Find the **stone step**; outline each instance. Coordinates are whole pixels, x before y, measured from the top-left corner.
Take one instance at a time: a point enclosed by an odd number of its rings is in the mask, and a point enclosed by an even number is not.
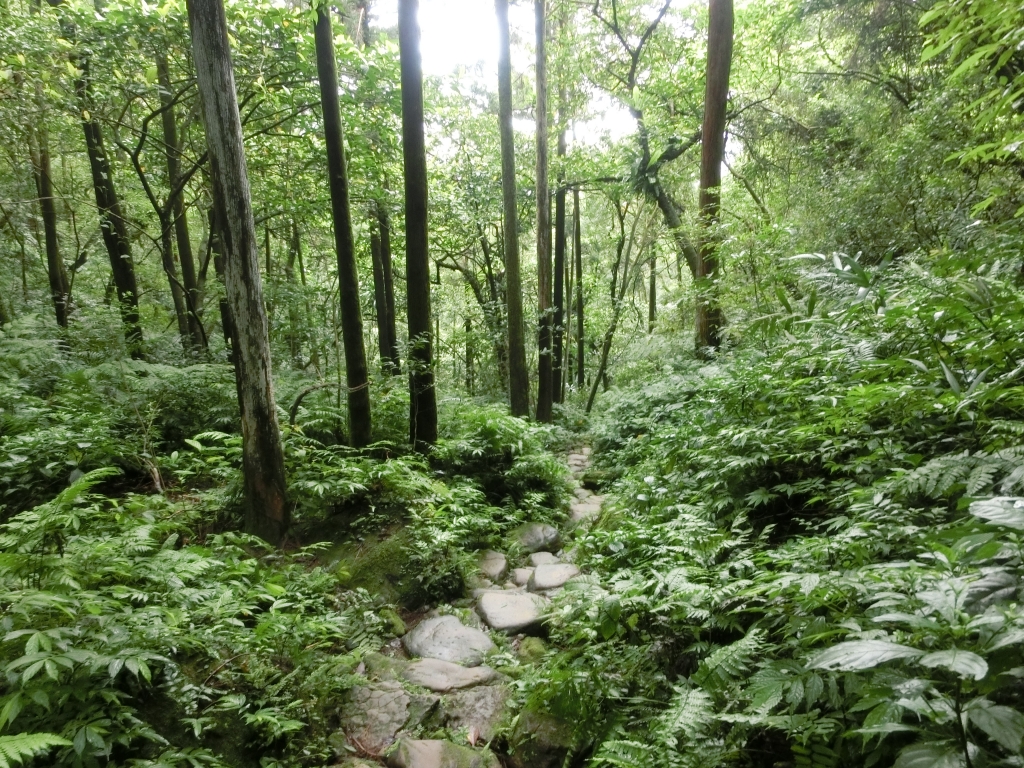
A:
[[[423,658],[412,663],[402,671],[402,677],[407,681],[440,693],[446,693],[453,690],[473,687],[489,683],[498,678],[498,672],[487,666],[467,667],[433,658]]]
[[[402,738],[397,747],[387,758],[387,765],[391,768],[500,768],[500,763],[493,753],[476,750],[440,740],[415,740]]]
[[[534,632],[540,628],[546,604],[544,599],[536,595],[509,591],[503,592],[488,592],[481,595],[478,601],[477,610],[487,625],[496,630],[505,632],[511,635]]]
[[[577,566],[570,564],[553,564],[538,566],[528,582],[528,589],[532,592],[539,592],[562,588],[570,579],[580,574],[580,570]]]
[[[479,570],[488,579],[493,582],[502,582],[508,571],[508,564],[506,556],[499,552],[489,550],[481,553],[478,563]]]
[[[529,555],[528,559],[530,566],[535,567],[542,565],[557,564],[555,563],[561,562],[557,556],[549,552],[537,552]]]
[[[487,634],[481,630],[464,626],[457,617],[449,615],[426,618],[402,638],[402,643],[409,654],[414,656],[437,659],[471,667],[480,665],[485,657],[497,649]]]
[[[525,553],[532,553],[540,551],[546,551],[550,552],[557,551],[561,546],[560,534],[553,526],[542,523],[528,523],[513,531],[513,539]]]

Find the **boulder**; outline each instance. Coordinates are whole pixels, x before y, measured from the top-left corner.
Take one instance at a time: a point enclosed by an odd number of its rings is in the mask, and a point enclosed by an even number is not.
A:
[[[410,655],[441,660],[468,666],[478,666],[486,656],[497,649],[488,635],[481,630],[464,626],[457,617],[447,615],[429,618],[422,621],[411,631],[402,638],[402,643]]]
[[[483,619],[490,628],[512,634],[536,630],[541,624],[543,611],[546,604],[544,600],[535,595],[507,591],[499,593],[490,591],[479,598],[477,609]]]
[[[541,638],[535,637],[525,637],[519,644],[517,650],[517,654],[522,661],[529,663],[534,663],[538,661],[543,657],[547,650],[547,645]]]
[[[488,550],[483,553],[480,557],[478,565],[480,570],[486,578],[496,583],[503,580],[508,571],[508,563],[505,555],[499,552]]]
[[[562,588],[566,582],[580,573],[579,568],[573,564],[561,564],[541,565],[536,568],[528,584],[528,589],[532,592],[537,592]]]
[[[574,743],[572,725],[549,714],[535,712],[528,709],[521,712],[512,740],[515,745],[510,763],[517,768],[560,768]]]
[[[498,759],[488,751],[479,751],[457,745],[450,742],[438,740],[418,740],[402,739],[395,750],[387,757],[387,765],[391,768],[501,768]]]
[[[518,568],[513,571],[513,580],[516,585],[522,587],[526,586],[535,569],[531,567],[532,568]]]
[[[514,539],[524,552],[531,553],[542,551],[554,552],[558,550],[561,545],[559,533],[553,526],[542,523],[530,523],[522,526],[514,531]]]
[[[443,717],[449,728],[453,730],[464,728],[475,731],[484,742],[490,742],[496,735],[505,717],[506,703],[510,695],[508,689],[501,685],[492,685],[458,691],[445,697],[442,703]]]
[[[559,563],[559,558],[555,555],[549,552],[537,552],[530,555],[528,559],[530,566],[536,567],[538,566]]]
[[[588,499],[592,495],[590,490],[581,487],[577,487],[574,491],[576,498],[582,501]]]
[[[340,713],[340,723],[347,739],[358,743],[362,749],[377,755],[390,745],[402,730],[410,729],[422,722],[439,701],[438,696],[409,694],[397,681],[386,681],[365,685],[355,686],[349,693]]]
[[[437,659],[427,659],[415,660],[402,673],[403,678],[410,682],[440,693],[448,692],[456,689],[467,688],[491,682],[497,678],[497,673],[489,667],[483,666],[469,668]]]
[[[571,505],[571,510],[570,521],[577,523],[596,517],[600,511],[600,505],[587,503],[575,503]]]

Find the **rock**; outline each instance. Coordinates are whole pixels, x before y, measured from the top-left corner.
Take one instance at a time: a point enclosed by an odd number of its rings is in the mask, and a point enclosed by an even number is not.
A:
[[[485,684],[497,678],[497,673],[489,667],[483,666],[469,668],[437,659],[420,659],[410,664],[402,674],[403,678],[410,682],[440,693]]]
[[[521,586],[526,586],[535,569],[531,567],[529,568],[518,568],[513,571],[513,579],[516,585]]]
[[[586,454],[580,453],[570,453],[568,456],[568,462],[571,464],[584,464],[588,463],[588,458]]]
[[[518,656],[524,661],[528,663],[534,663],[540,660],[544,655],[547,649],[547,645],[541,638],[533,637],[525,637],[519,644],[517,651]]]
[[[561,588],[566,582],[580,573],[578,566],[568,564],[554,564],[550,565],[542,565],[537,567],[528,584],[528,589],[532,592],[536,592]]]
[[[395,636],[399,637],[407,633],[407,629],[405,623],[399,615],[393,609],[385,607],[379,611],[379,617],[386,622],[391,633]]]
[[[549,552],[537,552],[530,555],[528,559],[531,566],[535,567],[543,565],[554,564],[559,562],[559,558],[555,555]]]
[[[582,503],[571,504],[571,512],[570,519],[574,522],[579,522],[596,517],[600,511],[600,505],[596,504]]]
[[[430,618],[424,620],[402,638],[402,642],[408,652],[415,656],[438,659],[468,666],[478,666],[487,655],[497,649],[488,635],[480,630],[464,626],[457,617],[448,615]]]
[[[591,456],[592,450],[590,446],[584,446],[580,449],[580,453],[587,457]]]
[[[478,751],[442,740],[418,740],[402,739],[395,750],[387,757],[387,765],[391,768],[501,768],[498,759],[488,751]]]
[[[591,492],[587,489],[579,487],[574,490],[574,494],[580,501],[585,500],[592,496]]]
[[[498,582],[502,581],[508,571],[508,563],[505,555],[499,552],[488,550],[483,553],[479,560],[479,569],[485,576],[493,582]]]
[[[536,712],[532,710],[524,710],[520,716],[513,736],[514,750],[511,761],[514,768],[558,768],[563,765],[566,756],[574,743],[572,725],[551,715]]]
[[[384,681],[391,680],[397,680],[408,665],[408,661],[389,657],[379,653],[369,653],[363,660],[367,675],[371,679]]]
[[[475,729],[484,742],[489,742],[494,738],[505,716],[505,704],[510,695],[506,686],[483,686],[456,692],[445,697],[442,704],[444,718],[449,728],[455,730],[460,728]]]
[[[397,681],[387,681],[366,685],[355,686],[350,692],[340,714],[340,722],[348,740],[357,742],[362,749],[370,753],[379,754],[394,741],[400,731],[413,728],[423,721],[439,700],[438,696],[409,694]]]
[[[537,629],[541,622],[545,602],[535,595],[506,591],[501,593],[489,592],[480,597],[477,608],[484,621],[493,629],[513,634]]]
[[[468,576],[466,580],[466,585],[472,589],[487,589],[493,587],[494,583],[492,581],[481,574],[474,573]]]
[[[557,551],[560,547],[560,539],[558,531],[551,525],[540,523],[530,523],[522,526],[514,531],[514,539],[525,552],[530,553],[541,551]]]

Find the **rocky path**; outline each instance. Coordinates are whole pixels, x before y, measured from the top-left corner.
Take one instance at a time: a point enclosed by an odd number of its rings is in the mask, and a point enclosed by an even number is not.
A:
[[[355,686],[341,712],[342,731],[334,739],[340,753],[358,753],[341,764],[347,768],[369,768],[384,762],[393,768],[498,768],[501,764],[487,746],[506,718],[506,703],[510,696],[506,678],[486,663],[501,645],[514,650],[525,664],[543,655],[542,625],[551,597],[581,572],[562,543],[570,531],[598,515],[603,499],[582,487],[581,480],[590,463],[590,448],[568,454],[568,463],[576,482],[575,497],[563,531],[543,523],[528,523],[512,533],[506,552],[490,551],[480,552],[472,599],[434,608],[404,636],[379,653],[368,656],[360,670],[367,683]],[[520,718],[515,739],[526,743],[510,761],[518,768],[545,768],[561,764],[566,747],[565,734],[539,718]],[[465,737],[459,743],[437,739],[414,739],[410,734],[443,730]]]

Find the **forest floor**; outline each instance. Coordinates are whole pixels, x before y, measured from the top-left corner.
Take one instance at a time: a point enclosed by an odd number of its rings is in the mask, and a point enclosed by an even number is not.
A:
[[[508,725],[508,706],[514,682],[487,663],[500,646],[513,651],[523,663],[539,661],[547,651],[543,622],[554,596],[582,571],[573,562],[572,534],[598,517],[604,498],[582,485],[590,463],[591,448],[584,446],[567,454],[575,485],[570,514],[560,529],[545,523],[526,523],[513,532],[506,552],[488,550],[481,553],[470,597],[402,616],[408,630],[365,658],[356,671],[366,680],[353,688],[341,714],[342,732],[335,736],[335,747],[356,754],[342,764],[349,768],[364,768],[382,761],[395,768],[495,768],[503,763],[488,749],[480,749]],[[510,759],[513,765],[531,768],[560,764],[571,743],[571,728],[553,718],[530,713],[516,719],[512,739],[520,746]],[[465,743],[413,737],[437,728],[465,736]]]

